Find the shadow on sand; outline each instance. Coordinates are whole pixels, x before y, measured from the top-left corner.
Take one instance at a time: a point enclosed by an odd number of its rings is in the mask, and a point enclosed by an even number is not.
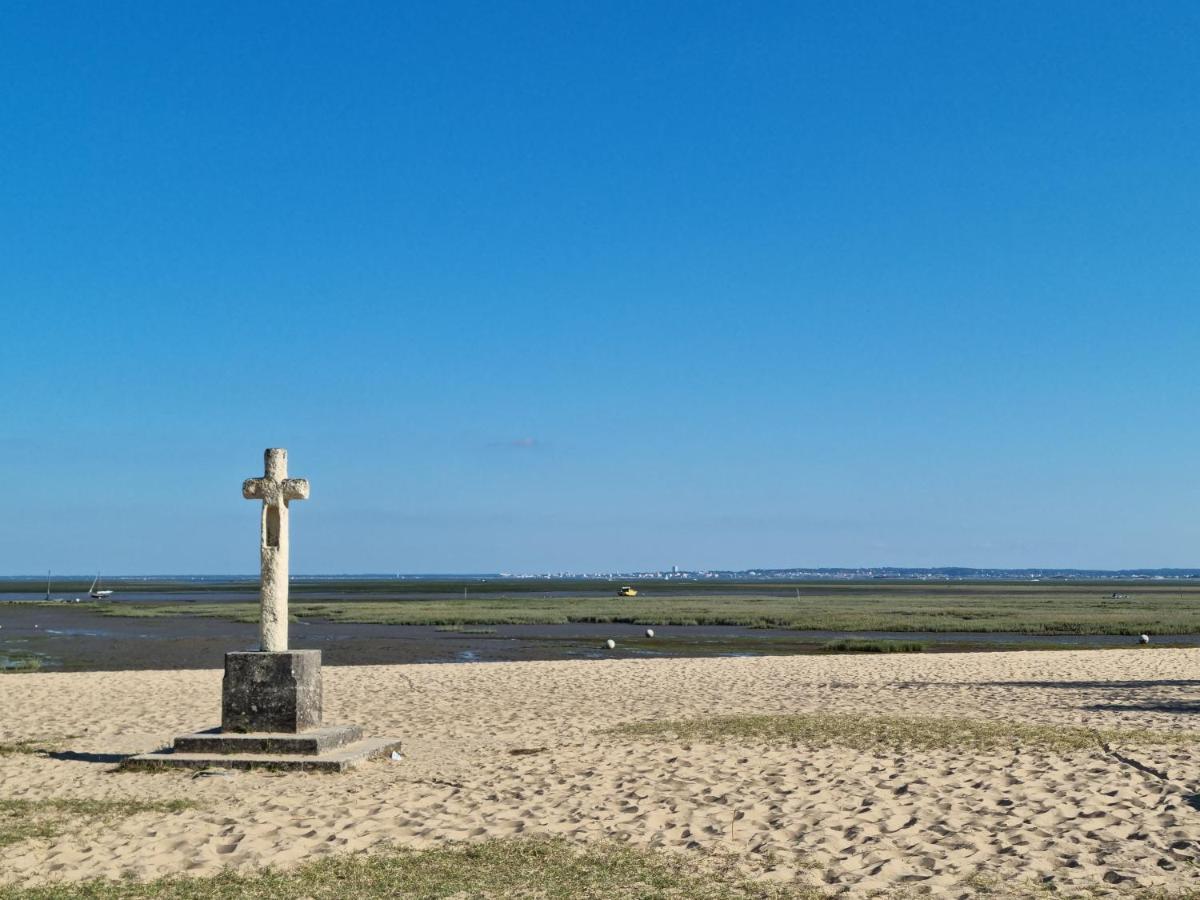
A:
[[[116,754],[88,753],[73,751],[49,751],[45,755],[50,758],[62,761],[73,761],[109,764],[120,764],[134,754]]]
[[[1091,711],[1135,712],[1154,712],[1188,714],[1200,714],[1200,701],[1163,701],[1161,702],[1129,703],[1103,703],[1087,705],[1081,708]]]

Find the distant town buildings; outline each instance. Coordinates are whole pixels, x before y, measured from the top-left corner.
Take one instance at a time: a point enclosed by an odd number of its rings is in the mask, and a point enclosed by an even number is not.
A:
[[[1073,569],[982,569],[959,567],[932,568],[879,567],[849,568],[802,567],[779,569],[725,570],[681,570],[674,564],[669,571],[629,571],[592,573],[570,572],[527,574],[504,574],[499,577],[519,579],[600,579],[630,581],[682,580],[778,581],[845,580],[895,580],[941,582],[966,581],[1037,581],[1166,580],[1200,579],[1200,569],[1081,570]]]

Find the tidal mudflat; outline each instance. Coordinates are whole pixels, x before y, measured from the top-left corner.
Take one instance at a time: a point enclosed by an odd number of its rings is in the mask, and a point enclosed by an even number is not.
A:
[[[292,641],[296,647],[321,649],[330,665],[700,656],[749,656],[918,647],[921,652],[1126,647],[1148,632],[1154,648],[1200,645],[1200,587],[1189,581],[1116,583],[964,583],[640,584],[637,598],[617,598],[609,581],[342,579],[297,579],[292,585]],[[258,609],[255,582],[230,579],[112,579],[113,599],[100,603],[87,600],[87,581],[58,584],[47,602],[44,584],[5,581],[0,597],[0,667],[75,670],[220,668],[226,650],[255,646]]]

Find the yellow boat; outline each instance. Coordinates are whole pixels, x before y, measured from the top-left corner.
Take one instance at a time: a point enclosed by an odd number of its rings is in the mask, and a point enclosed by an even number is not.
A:
[[[637,596],[638,592],[636,589],[630,586],[624,586],[619,589],[618,595],[624,597],[632,597]]]

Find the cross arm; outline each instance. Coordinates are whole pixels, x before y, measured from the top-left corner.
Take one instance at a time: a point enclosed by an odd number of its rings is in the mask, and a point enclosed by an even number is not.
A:
[[[282,495],[285,500],[309,500],[310,492],[309,480],[302,478],[295,478],[293,479],[287,479],[282,482]]]
[[[244,481],[242,490],[244,499],[265,499],[267,495],[267,479],[263,478],[251,478]]]

